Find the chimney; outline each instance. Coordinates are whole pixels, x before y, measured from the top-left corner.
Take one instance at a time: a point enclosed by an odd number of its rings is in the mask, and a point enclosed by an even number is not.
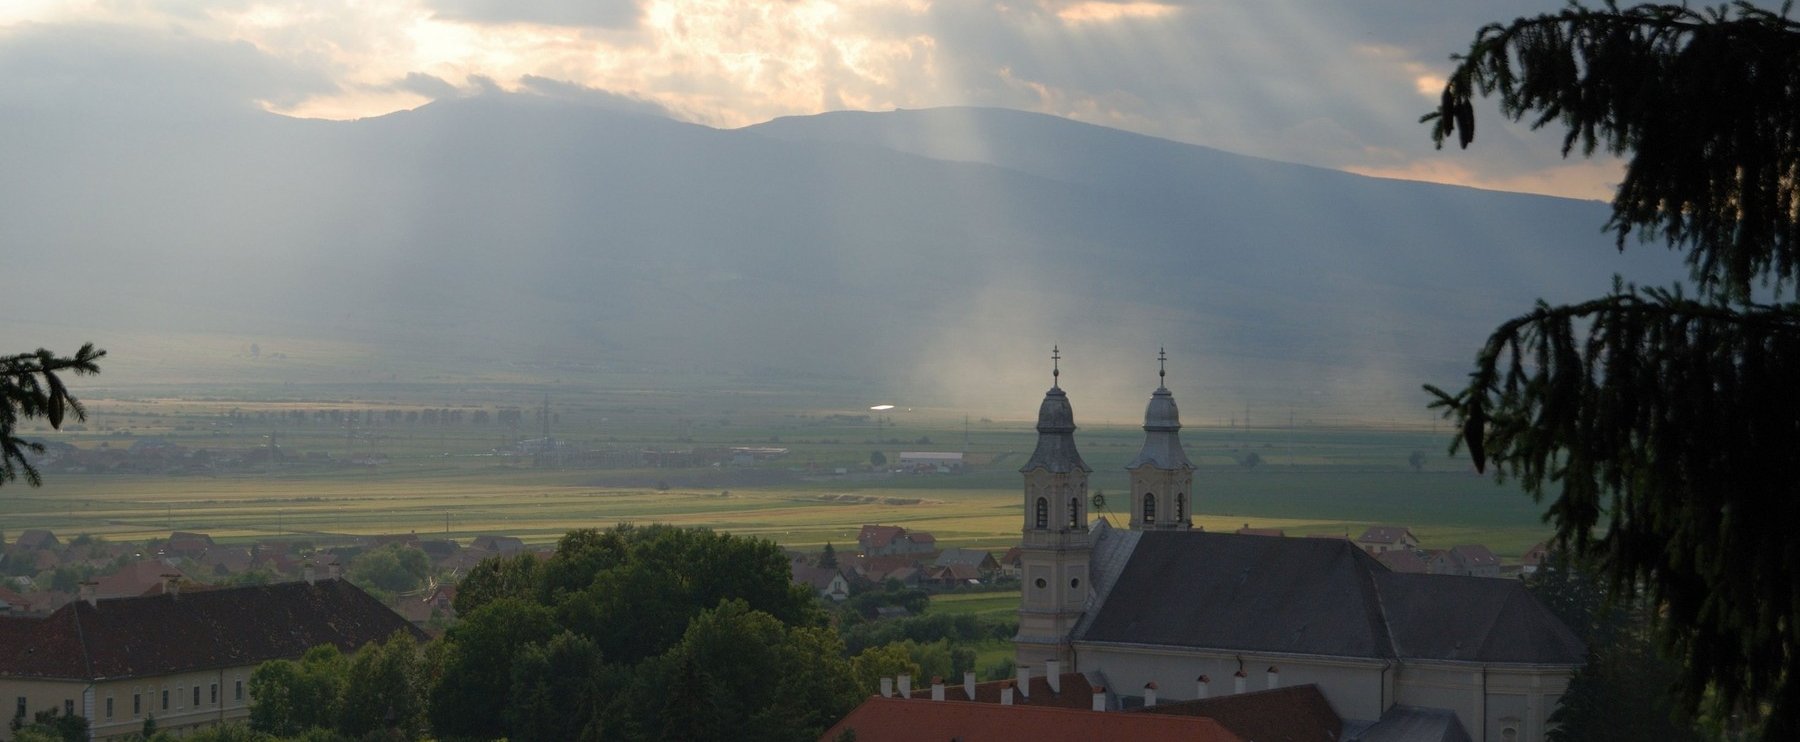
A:
[[[1238,670],[1234,676],[1234,694],[1241,694],[1246,692],[1247,674],[1242,670]]]
[[[1144,706],[1146,708],[1155,706],[1157,702],[1157,684],[1153,681],[1147,683],[1144,687]]]
[[[335,560],[327,565],[327,576],[334,579],[343,577],[342,567],[340,563]]]
[[[303,562],[302,569],[302,575],[304,580],[309,584],[314,584],[316,577],[315,568],[311,561]]]
[[[165,573],[161,575],[162,581],[163,593],[172,596],[178,595],[179,587],[179,574],[171,573]]]
[[[891,698],[894,694],[894,682],[893,678],[885,677],[880,678],[880,696],[887,698]]]
[[[1202,673],[1196,680],[1197,684],[1196,699],[1204,699],[1209,697],[1210,685],[1210,677]]]
[[[972,702],[976,700],[976,673],[972,671],[966,671],[964,674],[963,683],[966,699]]]
[[[1030,666],[1026,665],[1020,665],[1017,669],[1017,683],[1020,694],[1025,699],[1029,699],[1030,693]]]
[[[97,605],[97,582],[89,580],[81,582],[79,588],[79,599],[86,602],[91,606]]]
[[[945,701],[945,688],[942,676],[933,676],[931,687],[931,700],[936,701]]]
[[[1275,666],[1270,666],[1267,671],[1267,688],[1272,689],[1279,687],[1279,669]]]
[[[911,678],[910,674],[900,674],[897,680],[900,696],[904,699],[910,699],[911,689]]]
[[[1092,710],[1098,712],[1103,712],[1107,710],[1107,704],[1105,690],[1104,686],[1098,685],[1093,685]]]
[[[1002,685],[1000,697],[1000,704],[1009,706],[1014,704],[1014,685],[1013,681],[1009,680]]]
[[[1045,675],[1052,694],[1060,694],[1060,661],[1052,659],[1045,662]]]

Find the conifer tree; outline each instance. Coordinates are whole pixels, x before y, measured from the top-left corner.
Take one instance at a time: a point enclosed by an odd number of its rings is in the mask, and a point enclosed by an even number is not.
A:
[[[85,411],[77,399],[68,392],[59,375],[65,372],[83,375],[99,373],[97,362],[106,351],[95,349],[91,343],[84,345],[73,357],[59,357],[44,348],[32,353],[0,356],[0,486],[22,473],[29,484],[37,487],[41,482],[38,472],[27,457],[27,452],[40,453],[45,449],[41,444],[20,438],[15,434],[23,420],[42,417],[54,428],[60,428],[68,413],[78,420],[85,419]]]
[[[1791,532],[1800,519],[1800,303],[1782,302],[1800,279],[1800,26],[1788,17],[1791,4],[1772,12],[1741,1],[1704,10],[1674,5],[1619,6],[1610,2],[1484,27],[1448,77],[1438,110],[1424,117],[1440,147],[1453,134],[1464,148],[1474,140],[1474,97],[1492,95],[1509,119],[1564,128],[1563,154],[1606,151],[1628,160],[1607,227],[1623,250],[1630,235],[1685,252],[1694,288],[1640,288],[1616,280],[1610,294],[1567,307],[1544,304],[1498,327],[1479,352],[1467,386],[1453,393],[1427,386],[1446,415],[1462,423],[1452,450],[1466,445],[1478,469],[1490,463],[1543,501],[1559,542],[1596,557],[1615,592],[1641,593],[1656,605],[1660,643],[1681,666],[1680,697],[1687,709],[1741,714],[1771,739],[1800,739],[1800,541]]]

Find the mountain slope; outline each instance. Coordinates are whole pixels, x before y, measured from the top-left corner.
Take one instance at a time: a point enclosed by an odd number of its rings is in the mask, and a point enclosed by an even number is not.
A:
[[[1068,354],[1065,381],[1094,411],[1135,415],[1159,344],[1172,350],[1171,382],[1193,411],[1278,403],[1361,417],[1417,413],[1419,381],[1453,381],[1488,329],[1538,298],[1565,299],[1600,292],[1614,272],[1654,283],[1680,275],[1671,257],[1651,249],[1617,254],[1600,231],[1602,204],[1375,179],[1249,158],[1037,115],[980,109],[820,115],[727,131],[533,97],[490,95],[357,122],[299,121],[264,115],[191,122],[65,120],[42,112],[0,111],[0,124],[16,135],[0,143],[0,233],[19,306],[56,306],[62,326],[120,337],[172,328],[331,339],[376,349],[345,373],[378,372],[384,352],[458,368],[486,368],[526,354],[590,366],[851,375],[933,405],[1015,411],[1042,390],[1044,349],[1059,342]],[[60,298],[74,284],[89,295],[79,303]]]

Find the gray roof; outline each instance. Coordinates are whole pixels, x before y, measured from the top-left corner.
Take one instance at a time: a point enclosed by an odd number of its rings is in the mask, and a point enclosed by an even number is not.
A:
[[[1222,533],[1142,531],[1133,552],[1080,640],[1322,655],[1378,659],[1393,657],[1372,576],[1384,568],[1348,541],[1312,539],[1278,539]]]
[[[991,553],[985,550],[962,548],[953,548],[942,551],[934,562],[934,566],[943,566],[960,565],[974,567],[981,567],[992,558]]]
[[[1091,473],[1092,468],[1085,464],[1076,448],[1073,433],[1076,429],[1073,419],[1072,408],[1064,391],[1054,385],[1046,394],[1041,406],[1037,428],[1039,434],[1036,447],[1031,457],[1019,471],[1026,472],[1042,468],[1054,473],[1066,473],[1078,470]]]
[[[1409,659],[1562,665],[1580,665],[1587,651],[1581,641],[1519,582],[1481,577],[1390,573],[1375,578],[1398,657]]]
[[[1470,737],[1453,712],[1445,709],[1424,708],[1396,705],[1389,708],[1379,721],[1369,725],[1346,723],[1342,739],[1346,742],[1470,742]]]
[[[1135,549],[1142,532],[1116,528],[1103,516],[1090,527],[1089,590],[1084,606],[1084,613],[1072,632],[1075,637],[1084,635],[1098,613],[1099,606],[1103,605]]]
[[[1153,394],[1146,410],[1144,429],[1146,433],[1146,439],[1138,455],[1124,468],[1135,469],[1147,464],[1159,469],[1170,470],[1196,468],[1186,456],[1179,438],[1180,423],[1178,409],[1169,390],[1160,386]]]
[[[1586,650],[1572,632],[1517,582],[1475,577],[1394,573],[1351,543],[1336,539],[1282,539],[1219,533],[1145,531],[1100,534],[1094,549],[1095,596],[1073,634],[1074,640],[1380,659],[1392,658],[1572,666],[1582,663]]]

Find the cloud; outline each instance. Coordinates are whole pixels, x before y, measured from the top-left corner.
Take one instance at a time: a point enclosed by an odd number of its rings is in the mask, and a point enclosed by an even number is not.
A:
[[[637,0],[429,0],[428,5],[443,19],[481,24],[498,24],[521,23],[577,27],[627,28],[638,24],[642,10]]]
[[[825,110],[977,105],[1023,108],[1247,154],[1363,172],[1404,172],[1569,190],[1553,181],[1578,175],[1561,160],[1555,136],[1501,121],[1494,107],[1478,108],[1483,134],[1473,149],[1450,156],[1469,171],[1420,164],[1443,160],[1416,119],[1428,109],[1449,63],[1484,23],[1503,19],[1491,5],[1390,0],[1322,4],[1297,0],[1015,0],[971,2],[916,0],[633,0],[518,2],[495,0],[267,0],[212,3],[180,2],[37,5],[35,11],[0,10],[0,26],[20,20],[81,21],[59,32],[100,56],[134,53],[91,21],[106,20],[165,46],[148,52],[159,59],[192,44],[207,58],[232,45],[252,59],[183,75],[178,87],[212,88],[211,100],[253,100],[269,110],[300,116],[347,118],[381,114],[485,87],[558,96],[588,96],[600,102],[727,128]],[[93,71],[117,75],[113,99],[159,106],[154,96],[133,96],[138,70],[127,64]],[[1505,8],[1509,14],[1558,10],[1563,0],[1528,0]]]
[[[1124,20],[1143,20],[1161,18],[1180,12],[1180,8],[1174,5],[1154,2],[1102,2],[1096,1],[1070,4],[1056,11],[1056,16],[1068,24],[1103,23]]]
[[[439,77],[419,72],[409,72],[395,87],[400,90],[412,93],[435,100],[445,99],[457,97],[460,93],[458,88]]]
[[[1446,157],[1433,157],[1391,167],[1346,166],[1348,171],[1369,176],[1446,183],[1453,183],[1494,190],[1539,193],[1578,199],[1610,201],[1625,172],[1625,164],[1617,158],[1596,156],[1595,159],[1579,160],[1516,173],[1492,173]]]
[[[520,78],[520,85],[526,91],[547,97],[579,102],[610,110],[664,117],[674,117],[667,108],[656,102],[628,95],[585,86],[578,83],[530,75]]]
[[[339,86],[326,75],[267,55],[248,43],[187,37],[118,24],[86,23],[78,24],[23,24],[0,31],[0,69],[6,69],[6,84],[0,87],[0,103],[26,107],[88,110],[101,109],[147,115],[209,115],[256,110],[259,101],[294,102],[310,96],[337,92]]]

